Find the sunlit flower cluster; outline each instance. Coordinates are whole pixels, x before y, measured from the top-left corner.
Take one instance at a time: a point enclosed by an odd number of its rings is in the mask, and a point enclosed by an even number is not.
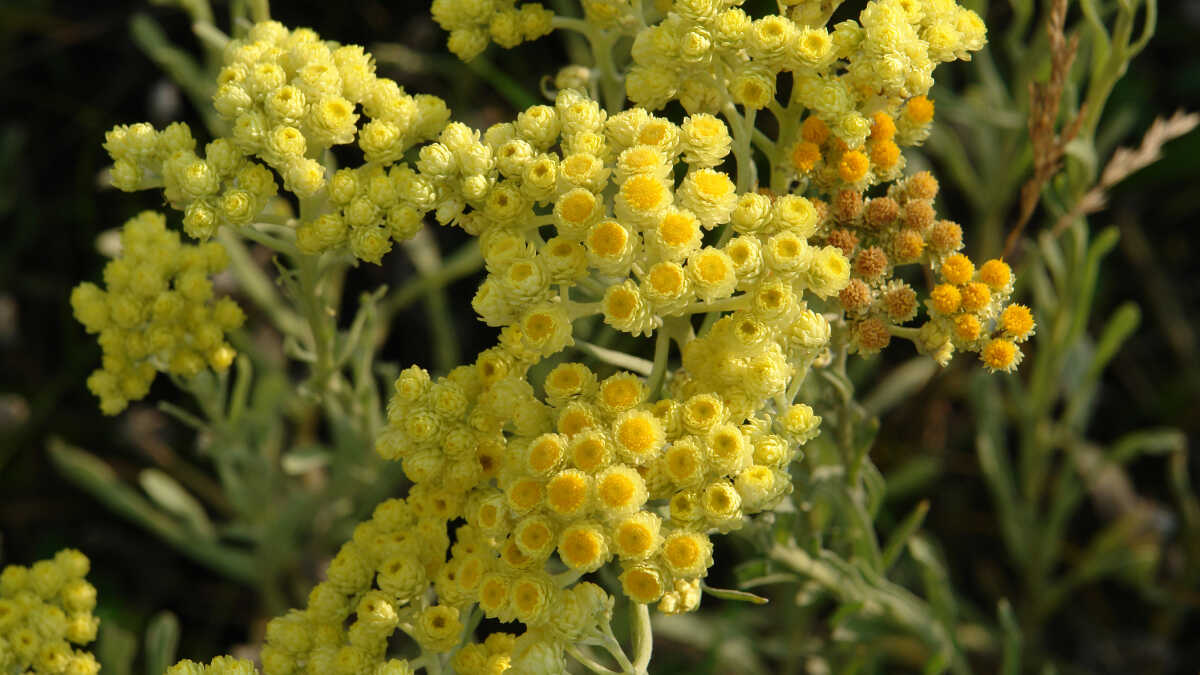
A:
[[[427,95],[409,95],[391,79],[376,77],[374,59],[359,46],[328,43],[308,28],[291,31],[275,21],[256,24],[243,39],[228,42],[212,105],[232,131],[206,145],[200,156],[188,125],[176,122],[158,133],[146,123],[115,127],[106,137],[105,147],[115,162],[111,171],[113,185],[125,191],[161,187],[169,205],[184,212],[184,229],[192,238],[207,239],[220,227],[251,225],[278,190],[276,175],[301,204],[296,242],[304,252],[315,253],[348,245],[356,258],[377,263],[393,242],[412,237],[420,223],[420,212],[429,208],[427,196],[402,167],[387,169],[402,159],[409,148],[436,135],[450,115],[442,99]],[[322,159],[327,148],[356,143],[366,162],[360,171],[345,170],[331,177]],[[305,204],[334,203],[338,208],[312,214]]]
[[[69,549],[58,552],[53,559],[39,561],[28,567],[13,565],[5,567],[0,575],[0,673],[35,673],[41,675],[97,675],[101,666],[90,653],[76,649],[96,639],[99,620],[92,613],[96,603],[96,589],[84,579],[90,567],[88,558],[78,551]]]
[[[210,277],[228,266],[228,255],[220,243],[183,244],[177,231],[169,230],[161,213],[146,211],[127,222],[121,232],[121,255],[106,265],[103,276],[106,289],[91,283],[82,283],[72,291],[71,304],[76,317],[90,333],[97,333],[103,353],[102,367],[89,376],[88,387],[100,400],[101,409],[107,414],[117,414],[132,401],[145,397],[157,372],[190,377],[207,368],[221,372],[230,366],[237,352],[225,341],[226,333],[239,327],[246,317],[235,301],[227,297],[215,298]]]
[[[750,18],[735,1],[699,0],[654,3],[584,0],[582,20],[506,0],[435,0],[432,11],[457,55],[471,59],[493,42],[508,48],[559,27],[582,30],[596,48],[632,37],[632,63],[622,79],[607,62],[559,73],[554,99],[480,132],[450,118],[440,99],[410,95],[376,73],[363,49],[323,42],[311,31],[262,22],[228,45],[213,104],[233,133],[209,144],[202,159],[187,127],[118,127],[108,137],[114,183],[125,190],[160,186],[195,238],[250,224],[277,193],[276,177],[301,205],[287,244],[304,256],[347,248],[357,259],[379,263],[394,242],[413,237],[428,217],[478,238],[486,274],[470,304],[482,322],[499,329],[498,344],[439,378],[414,365],[398,375],[375,450],[400,465],[412,485],[406,496],[383,502],[336,555],[306,605],[270,622],[261,659],[266,674],[355,673],[406,675],[438,658],[460,673],[561,673],[576,644],[615,644],[610,621],[616,599],[593,581],[610,565],[627,600],[673,614],[697,609],[713,559],[713,536],[743,528],[754,514],[774,509],[794,488],[788,468],[821,429],[804,378],[829,363],[832,350],[875,354],[901,335],[944,365],[956,349],[977,352],[991,371],[1012,371],[1035,324],[1028,308],[1009,303],[1013,271],[998,259],[977,267],[962,252],[962,228],[935,215],[936,180],[925,171],[907,176],[901,148],[924,141],[935,111],[928,95],[936,63],[967,58],[984,43],[979,17],[949,0],[874,0],[853,20],[828,28],[806,2],[784,15]],[[156,368],[189,375],[207,362],[222,369],[233,355],[221,338],[242,319],[232,302],[213,302],[205,273],[219,269],[218,246],[186,247],[153,216],[143,215],[126,227],[126,259],[158,261],[105,273],[109,292],[84,284],[72,299],[81,322],[101,336],[106,362],[92,386],[109,412],[142,395]],[[588,343],[577,327],[601,322],[627,338],[654,338],[654,361]],[[225,659],[207,666],[179,663],[171,675],[251,672],[249,664]],[[357,141],[365,163],[335,170],[329,148]],[[938,281],[924,298],[896,270],[922,266]],[[397,631],[409,635],[423,656],[391,659],[388,642]],[[525,627],[473,641],[478,616]],[[613,84],[638,107],[597,100],[598,85]],[[755,115],[766,109],[778,122],[773,140],[755,128]],[[767,156],[771,189],[758,185],[754,152]],[[652,112],[674,100],[687,112],[676,122]],[[173,314],[158,307],[177,296],[192,302]]]

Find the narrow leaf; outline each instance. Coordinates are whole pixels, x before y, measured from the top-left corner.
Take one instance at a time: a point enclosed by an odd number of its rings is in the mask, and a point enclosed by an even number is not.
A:
[[[185,521],[195,534],[211,539],[215,537],[215,531],[203,507],[190,493],[171,476],[160,470],[148,467],[139,474],[139,482],[143,489],[155,503]]]
[[[145,637],[146,665],[146,675],[162,675],[176,660],[176,655],[180,634],[180,628],[179,621],[173,613],[165,611],[152,617],[147,628]]]
[[[770,601],[767,598],[751,593],[744,591],[729,589],[724,589],[712,587],[702,582],[701,586],[704,592],[715,597],[723,599],[743,602],[747,602],[758,605],[766,604]]]

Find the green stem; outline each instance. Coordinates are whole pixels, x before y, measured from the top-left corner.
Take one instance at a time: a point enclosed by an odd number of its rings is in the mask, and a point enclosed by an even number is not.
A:
[[[262,22],[270,20],[270,15],[269,0],[249,0],[249,3],[251,19],[255,22]]]
[[[669,358],[670,332],[665,325],[657,330],[656,337],[654,359],[652,369],[648,378],[647,387],[649,391],[649,401],[658,400],[665,379]]]
[[[613,633],[610,623],[602,622],[603,640],[600,645],[612,655],[622,669],[623,675],[645,675],[645,671],[637,671],[633,664],[625,653],[619,642]]]
[[[598,675],[619,675],[618,671],[615,671],[601,664],[585,654],[577,646],[568,644],[565,648],[566,653],[582,665],[592,672]]]
[[[330,311],[318,287],[320,282],[319,268],[319,256],[302,254],[295,259],[297,277],[299,284],[299,298],[310,333],[310,351],[314,354],[315,360],[307,386],[319,397],[323,396],[333,369],[333,358],[332,347],[335,329]]]
[[[600,72],[600,85],[604,100],[605,109],[611,114],[619,112],[624,108],[625,96],[624,82],[616,70],[613,60],[613,47],[620,34],[610,31],[598,31],[589,36],[596,64]]]
[[[648,605],[635,602],[631,604],[631,633],[634,649],[634,656],[633,671],[634,675],[645,675],[648,671],[648,666],[651,660],[653,645],[653,637]]]
[[[226,228],[221,228],[218,232],[218,238],[230,256],[231,267],[243,293],[267,314],[273,325],[285,335],[300,336],[305,332],[304,320],[285,304],[279,295],[273,282],[252,258],[249,251],[239,238]]]
[[[654,371],[654,363],[645,359],[580,340],[575,340],[575,347],[599,360],[624,369],[649,377]]]
[[[733,143],[732,150],[735,156],[737,175],[736,188],[738,193],[743,193],[749,190],[751,185],[753,158],[751,152],[751,141],[753,134],[755,114],[754,110],[747,110],[744,117],[738,113],[735,104],[727,101],[722,110],[731,128],[733,135]]]
[[[115,512],[166,541],[184,554],[233,580],[252,588],[261,588],[262,578],[253,558],[244,553],[230,549],[212,541],[197,537],[189,530],[181,527],[177,521],[161,512],[121,480],[108,464],[86,451],[71,446],[57,438],[50,438],[47,450],[52,461],[69,480],[88,492]]]

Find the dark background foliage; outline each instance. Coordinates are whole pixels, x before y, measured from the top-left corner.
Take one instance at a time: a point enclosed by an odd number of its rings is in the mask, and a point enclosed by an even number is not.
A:
[[[162,206],[154,192],[127,195],[102,187],[99,176],[108,159],[99,144],[112,125],[147,120],[159,125],[181,117],[202,128],[181,94],[129,39],[128,21],[135,11],[150,12],[183,45],[195,44],[181,12],[125,0],[98,3],[9,0],[0,6],[0,286],[0,563],[27,563],[70,545],[90,555],[103,619],[139,633],[148,617],[164,608],[178,614],[185,631],[180,655],[203,659],[261,634],[257,597],[197,566],[60,479],[45,455],[46,440],[54,434],[102,455],[130,482],[165,446],[186,454],[189,436],[166,424],[144,403],[117,419],[103,418],[83,382],[100,358],[96,344],[73,319],[66,299],[76,282],[98,278],[103,262],[95,247],[97,235],[144,209]],[[1114,189],[1109,208],[1092,221],[1122,227],[1122,244],[1103,269],[1096,316],[1129,299],[1143,307],[1143,324],[1107,373],[1092,436],[1101,442],[1143,426],[1177,426],[1194,440],[1200,427],[1200,287],[1196,274],[1197,215],[1200,211],[1200,132],[1167,145],[1164,159]],[[941,453],[946,470],[925,494],[933,504],[927,526],[944,547],[957,587],[970,597],[1004,565],[993,517],[982,494],[969,430],[960,419],[963,403],[953,398],[952,372],[938,378],[910,403],[886,419],[874,456],[884,468],[915,452]],[[511,116],[511,106],[487,80],[451,61],[423,3],[348,2],[277,2],[273,14],[289,25],[312,25],[326,37],[349,43],[399,42],[430,56],[422,73],[383,70],[408,88],[444,95],[459,118],[480,127]],[[1059,617],[1046,646],[1061,659],[1095,672],[1143,672],[1140,664],[1167,671],[1194,672],[1200,658],[1195,624],[1165,643],[1146,624],[1154,608],[1114,583],[1090,587]],[[1129,118],[1132,144],[1154,118],[1181,107],[1200,108],[1200,59],[1193,37],[1200,32],[1200,1],[1162,1],[1158,34],[1118,86],[1109,111]],[[535,93],[538,80],[563,60],[561,43],[553,38],[509,52],[489,51],[493,64]],[[404,336],[388,345],[387,359],[429,365],[431,354],[419,307],[401,317]],[[452,287],[461,334],[475,334],[463,350],[471,354],[490,340],[468,307],[470,281]],[[1151,499],[1169,501],[1160,459],[1133,465],[1138,490]],[[412,274],[401,254],[384,266],[363,271],[364,284],[395,283]],[[159,382],[148,400],[176,395],[169,384]],[[898,518],[919,498],[915,495],[896,504]],[[1200,590],[1184,601],[1200,604]]]

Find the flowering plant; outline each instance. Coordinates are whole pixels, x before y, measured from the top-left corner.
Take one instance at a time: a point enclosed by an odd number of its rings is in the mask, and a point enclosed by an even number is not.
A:
[[[578,666],[597,673],[648,674],[653,643],[650,611],[675,616],[698,609],[703,595],[758,602],[759,596],[706,585],[718,537],[740,530],[778,564],[835,589],[844,602],[918,636],[932,669],[966,666],[951,624],[884,575],[913,531],[881,550],[871,528],[883,481],[868,457],[871,421],[854,399],[847,360],[875,355],[899,338],[941,366],[968,351],[990,372],[1014,372],[1036,324],[1030,308],[1011,301],[1017,275],[1001,258],[973,262],[964,252],[964,228],[935,212],[939,181],[928,171],[908,171],[905,149],[923,145],[934,127],[933,73],[938,64],[968,59],[987,42],[981,17],[949,0],[870,0],[855,17],[833,22],[841,1],[800,0],[757,18],[730,0],[583,0],[581,18],[506,0],[434,0],[431,11],[456,56],[470,61],[494,43],[508,49],[558,31],[579,34],[591,48],[591,64],[569,64],[544,85],[547,101],[480,131],[458,121],[441,98],[409,92],[379,73],[372,54],[269,19],[264,3],[251,3],[249,19],[223,34],[202,2],[186,4],[219,69],[211,85],[212,139],[201,146],[185,123],[117,125],[105,138],[112,185],[122,190],[158,190],[179,219],[146,211],[122,227],[120,253],[104,270],[103,286],[83,282],[70,297],[75,316],[98,339],[104,357],[87,384],[109,415],[146,396],[158,372],[195,396],[203,417],[170,406],[174,415],[205,433],[225,476],[241,486],[243,515],[266,508],[266,496],[295,491],[289,482],[267,480],[278,452],[256,452],[272,425],[247,401],[264,365],[240,330],[250,320],[270,325],[301,378],[293,404],[325,420],[347,467],[378,469],[377,492],[350,498],[369,517],[354,525],[303,607],[270,621],[258,662],[265,673],[559,673]],[[484,267],[471,310],[499,334],[496,345],[436,375],[415,365],[391,377],[391,393],[379,392],[375,354],[398,302],[384,290],[363,296],[349,324],[337,318],[346,277],[361,265],[380,265],[397,245],[409,251],[427,287]],[[190,545],[195,557],[260,582],[265,567],[212,540]],[[463,231],[473,241],[439,267],[429,221]],[[866,533],[851,544],[866,572],[825,549],[843,519]],[[184,660],[168,673],[254,673],[251,662],[222,657],[205,666]],[[248,307],[215,292],[212,277],[229,268]],[[613,630],[616,604],[630,606],[628,649]],[[361,481],[347,468],[331,492],[351,496]],[[274,274],[253,261],[251,246],[273,253]],[[398,632],[418,648],[388,648]],[[201,531],[208,520],[184,505]],[[483,632],[483,618],[506,626]]]

